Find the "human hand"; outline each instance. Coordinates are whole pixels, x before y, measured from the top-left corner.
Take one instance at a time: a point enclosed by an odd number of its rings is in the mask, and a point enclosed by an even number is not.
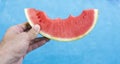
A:
[[[23,24],[16,25],[8,29],[1,43],[0,44],[0,64],[22,64],[23,57],[30,51],[35,49],[41,46],[47,42],[48,41],[50,40],[44,37],[42,37],[36,38],[40,30],[39,31],[40,27],[39,25],[35,25],[32,29],[28,23],[25,23]]]

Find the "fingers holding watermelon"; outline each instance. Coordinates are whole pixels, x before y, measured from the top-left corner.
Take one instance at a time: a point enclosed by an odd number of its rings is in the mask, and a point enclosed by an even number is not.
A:
[[[35,38],[30,45],[30,46],[27,52],[29,52],[43,45],[47,42],[49,41],[49,39],[45,37],[37,37],[39,38]]]
[[[40,26],[38,25],[36,25],[30,29],[27,33],[30,39],[32,39],[37,38],[35,37],[39,34],[40,28]]]
[[[0,44],[0,64],[11,64],[15,63],[15,64],[19,63],[20,64],[22,62],[21,58],[23,58],[27,53],[28,52],[37,48],[41,46],[46,43],[49,39],[48,39],[44,37],[36,38],[40,30],[40,26],[36,25],[31,28],[29,24],[27,23],[22,23],[24,24],[20,24],[13,26],[7,30],[7,31],[1,43]]]

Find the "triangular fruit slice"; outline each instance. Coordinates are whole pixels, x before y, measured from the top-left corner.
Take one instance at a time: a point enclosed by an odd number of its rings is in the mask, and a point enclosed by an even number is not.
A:
[[[42,11],[31,8],[27,8],[26,10],[25,8],[25,12],[27,19],[31,26],[34,26],[36,24],[40,25],[41,29],[40,34],[48,38],[61,41],[70,41],[82,38],[84,36],[90,32],[93,28],[95,26],[98,14],[98,10],[97,9],[93,9],[83,10],[83,11],[80,15],[75,17],[71,16],[67,17],[69,18],[64,19],[58,18],[54,19],[48,18],[48,16]]]

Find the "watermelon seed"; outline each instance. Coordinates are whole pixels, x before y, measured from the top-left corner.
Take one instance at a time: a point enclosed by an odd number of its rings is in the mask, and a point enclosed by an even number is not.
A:
[[[37,17],[40,18],[40,16]]]
[[[43,20],[39,19],[39,23],[40,22]]]
[[[39,16],[40,14],[40,12],[39,12],[35,15]]]

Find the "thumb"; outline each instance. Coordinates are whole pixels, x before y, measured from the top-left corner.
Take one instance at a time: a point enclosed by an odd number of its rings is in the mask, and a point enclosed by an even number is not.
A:
[[[36,25],[30,29],[27,33],[30,39],[32,39],[36,38],[40,30],[40,26],[38,25]]]

